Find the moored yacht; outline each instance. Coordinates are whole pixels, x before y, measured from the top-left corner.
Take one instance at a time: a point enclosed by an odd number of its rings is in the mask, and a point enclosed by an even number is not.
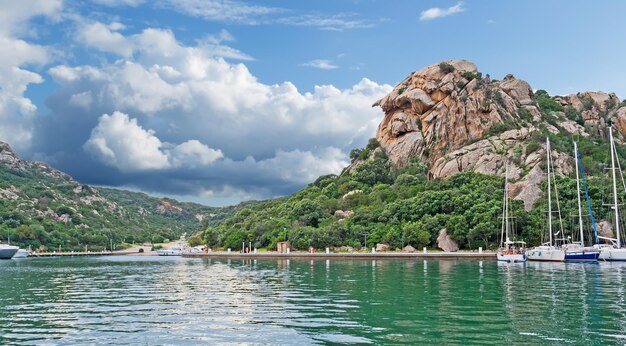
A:
[[[591,261],[589,262],[597,261],[600,254],[599,250],[593,247],[585,247],[585,240],[582,216],[582,206],[580,194],[580,183],[579,170],[582,177],[585,189],[586,197],[590,216],[596,238],[596,242],[598,242],[597,232],[590,202],[588,196],[582,163],[576,142],[574,142],[574,155],[576,174],[577,195],[579,227],[580,233],[580,242],[576,243],[571,243],[563,246],[565,253],[565,261],[570,262]]]
[[[509,214],[508,182],[508,164],[505,170],[504,204],[503,205],[503,218],[501,240],[500,248],[497,253],[497,259],[498,261],[514,263],[519,262],[526,262],[525,246],[525,242],[511,240],[512,233]]]
[[[0,259],[11,259],[16,254],[19,249],[17,246],[13,246],[5,244],[0,244]]]
[[[619,162],[616,156],[616,150],[611,127],[609,127],[609,133],[611,156],[611,165],[613,188],[613,199],[614,221],[615,238],[605,237],[598,237],[610,242],[610,244],[597,244],[596,247],[600,252],[599,259],[606,261],[626,261],[626,248],[624,248],[621,238],[620,222],[619,218],[618,199],[616,179],[616,161],[619,168]]]
[[[533,261],[550,261],[563,262],[565,259],[565,251],[560,246],[556,246],[553,241],[552,226],[552,211],[551,188],[551,168],[552,164],[551,159],[551,152],[549,139],[547,139],[546,146],[547,165],[548,189],[548,204],[547,229],[549,236],[549,241],[541,245],[533,248],[526,253],[527,259]],[[557,198],[557,210],[559,213],[559,220],[561,220],[560,215],[560,208],[558,208],[558,195]]]
[[[13,259],[24,258],[25,258],[29,257],[30,253],[28,250],[19,248],[13,257]]]
[[[161,249],[156,251],[159,256],[182,256],[183,252],[182,248],[178,247],[173,247],[171,248],[165,249]]]

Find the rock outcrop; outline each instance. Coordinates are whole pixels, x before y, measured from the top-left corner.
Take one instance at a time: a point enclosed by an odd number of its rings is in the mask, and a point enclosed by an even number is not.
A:
[[[437,247],[441,249],[446,252],[455,252],[459,250],[459,247],[457,243],[453,240],[451,238],[447,233],[447,231],[445,228],[440,230],[438,235],[437,242]]]
[[[489,75],[483,76],[473,63],[463,60],[452,60],[428,66],[409,75],[388,94],[373,105],[381,107],[385,115],[377,130],[376,138],[394,165],[401,168],[416,158],[426,166],[430,178],[446,178],[463,171],[474,171],[494,175],[503,175],[508,164],[511,179],[514,183],[511,189],[512,197],[523,201],[526,209],[530,210],[540,195],[539,183],[546,177],[541,165],[545,159],[545,133],[584,136],[597,135],[606,136],[608,124],[615,124],[618,139],[623,139],[626,132],[626,111],[615,94],[599,92],[587,92],[551,98],[540,100],[528,83],[509,74],[502,80],[492,80]],[[572,172],[573,160],[570,153],[552,151],[556,173],[566,175]]]
[[[376,251],[389,251],[389,245],[387,244],[378,243],[380,244],[376,244]]]

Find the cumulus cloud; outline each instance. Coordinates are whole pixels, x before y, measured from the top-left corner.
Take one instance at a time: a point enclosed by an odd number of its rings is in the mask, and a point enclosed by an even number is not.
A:
[[[129,57],[132,53],[132,43],[116,30],[124,29],[120,23],[113,23],[108,26],[99,22],[94,22],[92,23],[81,23],[77,31],[76,40],[88,46],[93,47],[102,51],[114,53],[122,56]]]
[[[106,185],[132,186],[149,192],[219,196],[231,193],[241,196],[264,198],[293,192],[322,174],[339,173],[348,162],[347,154],[351,148],[364,145],[374,133],[381,117],[381,110],[370,107],[373,102],[391,90],[391,86],[378,84],[365,78],[349,88],[341,89],[331,85],[320,85],[307,92],[300,91],[290,82],[275,84],[262,84],[243,63],[231,63],[218,56],[201,42],[191,46],[180,43],[170,30],[148,28],[139,33],[123,37],[131,43],[132,55],[121,55],[112,62],[79,66],[57,65],[47,71],[61,87],[50,96],[46,103],[53,115],[39,123],[34,152],[85,182]],[[225,34],[220,34],[217,44],[230,38]]]
[[[301,64],[301,66],[317,68],[318,69],[328,70],[337,69],[338,67],[339,66],[333,64],[330,60],[322,59],[317,59]]]
[[[13,1],[3,2],[0,14],[0,60],[0,140],[8,142],[19,149],[26,148],[29,144],[32,137],[32,128],[37,107],[24,94],[30,84],[36,84],[44,82],[42,76],[28,68],[45,65],[51,60],[49,48],[41,45],[30,43],[20,38],[22,34],[31,35],[35,34],[25,26],[32,17],[41,16],[53,19],[57,17],[61,7],[61,1],[31,1],[27,2]]]
[[[145,130],[138,124],[137,119],[130,119],[128,115],[120,112],[115,112],[111,115],[105,114],[100,117],[97,126],[92,130],[90,138],[82,147],[87,151],[94,155],[104,164],[117,168],[123,172],[132,172],[146,170],[156,170],[174,167],[187,166],[191,167],[207,165],[224,156],[220,151],[209,148],[196,140],[190,140],[165,151],[166,144],[162,143],[153,130]]]
[[[457,4],[448,8],[440,8],[436,7],[434,8],[430,8],[421,12],[420,19],[422,21],[430,20],[444,17],[463,12],[465,11],[465,9],[462,2],[458,2]]]

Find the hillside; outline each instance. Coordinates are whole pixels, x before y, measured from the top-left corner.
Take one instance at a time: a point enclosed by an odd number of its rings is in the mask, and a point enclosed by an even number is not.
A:
[[[182,203],[172,199],[152,197],[142,193],[106,188],[98,188],[76,182],[69,176],[42,163],[24,161],[7,144],[0,142],[0,237],[5,243],[9,236],[12,242],[25,246],[30,245],[34,248],[56,248],[60,245],[66,249],[83,249],[86,244],[92,249],[102,249],[109,244],[111,238],[116,244],[125,241],[126,243],[153,241],[158,242],[164,239],[177,239],[185,232],[190,234],[203,227],[216,224],[233,213],[239,207],[214,208],[192,203]]]
[[[610,213],[603,205],[608,199],[605,165],[609,157],[607,140],[608,126],[613,123],[618,143],[622,142],[626,129],[626,105],[613,94],[598,92],[583,92],[571,95],[553,97],[543,90],[534,91],[529,84],[510,75],[499,81],[479,72],[473,63],[461,60],[434,64],[411,74],[394,88],[392,92],[374,104],[385,112],[376,135],[365,148],[351,151],[352,164],[340,175],[323,176],[300,192],[282,199],[268,201],[240,211],[217,227],[209,227],[205,232],[205,241],[212,246],[239,247],[242,240],[251,241],[258,247],[274,247],[276,242],[287,238],[298,248],[336,246],[362,247],[366,234],[368,247],[380,242],[389,243],[393,249],[410,243],[413,247],[434,246],[439,233],[442,229],[464,249],[495,246],[500,231],[505,165],[509,166],[512,183],[510,193],[515,199],[513,205],[517,234],[532,244],[539,244],[545,222],[545,140],[548,136],[552,143],[552,156],[557,171],[563,224],[568,231],[576,227],[572,217],[576,212],[573,172],[573,139],[579,143],[584,168],[589,177],[589,191],[597,222],[601,220],[602,232],[610,232]],[[626,150],[618,144],[620,161],[626,158]]]

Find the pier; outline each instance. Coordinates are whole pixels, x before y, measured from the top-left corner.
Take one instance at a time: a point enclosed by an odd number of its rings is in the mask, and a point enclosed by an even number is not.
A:
[[[369,260],[373,259],[404,260],[496,260],[496,253],[458,252],[444,252],[412,253],[391,252],[383,253],[379,252],[375,253],[356,252],[348,253],[317,253],[293,252],[289,253],[267,252],[255,253],[225,252],[211,252],[205,253],[182,254],[186,258],[219,258],[242,259],[306,259],[313,260],[317,259],[322,260]]]

